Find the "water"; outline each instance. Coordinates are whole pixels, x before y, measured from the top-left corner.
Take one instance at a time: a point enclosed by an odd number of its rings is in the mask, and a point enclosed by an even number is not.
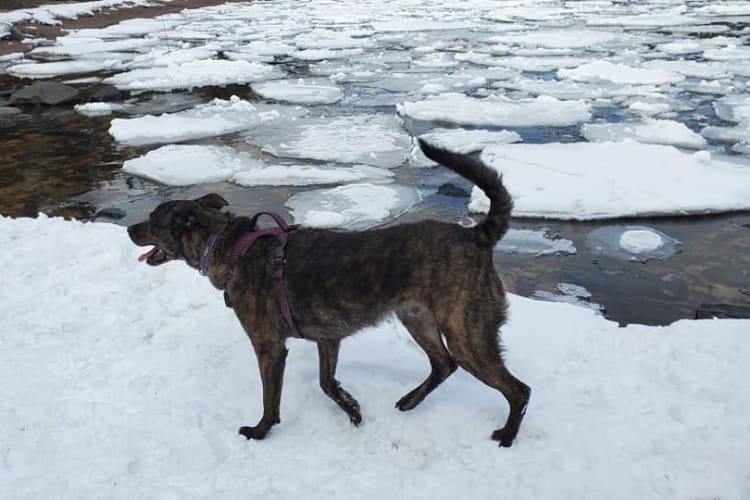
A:
[[[128,147],[116,144],[107,132],[112,118],[176,112],[217,97],[227,99],[234,94],[251,101],[259,100],[248,85],[231,85],[165,93],[143,93],[131,96],[128,109],[103,117],[84,117],[68,107],[23,109],[29,119],[0,129],[0,214],[14,216],[35,216],[38,212],[80,219],[113,222],[124,225],[143,219],[156,204],[169,199],[197,197],[213,190],[229,200],[235,213],[245,214],[272,209],[290,215],[284,204],[295,194],[312,191],[316,187],[244,187],[224,182],[183,187],[169,187],[123,173],[120,168],[123,161],[143,155],[155,146]],[[663,324],[692,316],[702,302],[746,303],[750,298],[742,291],[750,288],[750,213],[716,216],[616,221],[618,225],[650,227],[680,242],[675,252],[648,259],[632,259],[615,251],[605,252],[591,240],[604,233],[604,243],[614,244],[618,233],[611,230],[614,222],[581,223],[513,219],[514,229],[546,230],[546,234],[572,241],[577,253],[539,256],[495,252],[495,263],[509,290],[527,296],[542,292],[559,293],[560,282],[584,287],[592,294],[590,301],[606,307],[606,316],[617,321]],[[489,75],[487,88],[464,88],[465,93],[476,96],[503,86],[513,73],[520,70],[462,62],[461,69],[471,72],[453,80],[439,78],[453,69],[429,65],[452,59],[443,55],[481,48],[502,24],[495,24],[490,31],[464,29],[411,34],[381,33],[372,37],[376,47],[365,57],[316,62],[279,56],[275,61],[287,78],[326,76],[341,73],[335,80],[345,93],[339,104],[315,107],[315,117],[383,113],[393,115],[395,102],[420,100],[413,92],[424,78],[435,78],[446,88],[456,82],[469,85],[475,74]],[[404,166],[393,170],[396,184],[418,189],[422,200],[399,218],[398,223],[433,218],[454,223],[470,223],[466,199],[435,194],[442,183],[451,182],[468,191],[471,185],[446,170]],[[711,97],[687,89],[669,96],[672,117],[696,131],[707,125],[728,125],[714,111]],[[582,141],[580,125],[564,127],[530,127],[514,129],[528,143]],[[632,94],[596,104],[591,122],[620,122],[633,117],[625,107]],[[265,137],[256,144],[241,133],[194,141],[189,143],[225,145],[257,154],[257,146],[271,141]],[[646,61],[653,50],[636,37],[634,49],[614,44],[605,51],[591,47],[596,58],[617,58],[621,54],[638,54]],[[441,124],[403,119],[410,135],[424,134]],[[0,74],[0,104],[23,82]],[[447,43],[437,58],[415,49]],[[544,71],[522,74],[547,82],[554,79],[555,73]],[[505,94],[514,98],[528,98],[533,92],[512,89]],[[726,145],[710,140],[708,146],[717,151],[731,151]],[[731,32],[738,35],[746,29],[747,23],[731,24]],[[378,70],[373,78],[354,70]],[[400,81],[390,76],[401,71],[408,76]],[[747,85],[748,77],[736,77],[737,85]],[[647,36],[668,37],[673,35],[655,32]],[[212,22],[223,27],[219,14]],[[297,32],[289,25],[289,40]],[[584,56],[588,49],[580,49],[575,55]],[[224,33],[209,26],[206,31]],[[248,24],[255,19],[246,13]]]

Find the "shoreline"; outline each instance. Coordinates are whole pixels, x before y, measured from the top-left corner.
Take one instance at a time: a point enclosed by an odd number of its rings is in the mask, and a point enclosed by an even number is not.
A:
[[[173,0],[166,3],[162,0],[157,0],[152,6],[124,6],[102,9],[90,15],[84,15],[75,19],[59,19],[61,24],[53,25],[44,24],[34,21],[26,21],[12,24],[26,39],[39,38],[53,40],[67,31],[90,28],[103,28],[129,19],[140,18],[149,18],[171,13],[179,12],[185,9],[197,8],[230,3],[237,0]],[[29,51],[34,47],[20,40],[6,40],[0,42],[0,57],[15,53],[24,53]],[[29,9],[48,4],[48,0],[17,1],[5,3],[12,8],[0,7],[0,13]],[[80,1],[70,1],[65,3],[80,3]]]

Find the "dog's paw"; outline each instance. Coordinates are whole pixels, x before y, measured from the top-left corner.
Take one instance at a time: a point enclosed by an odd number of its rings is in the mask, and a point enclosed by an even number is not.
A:
[[[502,428],[494,431],[491,437],[494,441],[499,441],[499,447],[509,447],[512,445],[515,438],[515,433],[512,433],[506,430],[506,428]]]
[[[265,429],[260,426],[243,426],[239,428],[238,433],[243,436],[248,440],[252,439],[256,440],[260,440],[265,438],[268,433],[268,429]]]
[[[350,419],[350,421],[355,427],[359,427],[362,422],[362,417],[360,412],[358,408],[347,411],[347,413]]]
[[[411,410],[415,408],[421,401],[421,399],[415,397],[412,391],[400,399],[395,405],[397,409],[403,412]]]

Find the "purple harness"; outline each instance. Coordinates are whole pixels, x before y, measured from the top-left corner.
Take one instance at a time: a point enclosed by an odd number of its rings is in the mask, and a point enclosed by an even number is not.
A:
[[[227,270],[224,283],[224,299],[227,307],[232,307],[226,287],[232,278],[234,269],[240,258],[245,255],[259,238],[265,236],[275,236],[279,243],[275,254],[271,259],[274,269],[274,276],[277,280],[278,300],[282,317],[294,337],[304,338],[297,329],[293,317],[288,294],[284,277],[285,261],[285,252],[288,234],[297,228],[289,226],[280,215],[274,212],[260,212],[253,216],[250,223],[251,230],[242,233],[237,240],[227,262]],[[208,271],[209,257],[218,238],[218,233],[212,233],[204,245],[200,260],[200,273],[205,276]],[[276,222],[277,226],[261,229],[257,228],[257,219],[263,215],[268,215]]]

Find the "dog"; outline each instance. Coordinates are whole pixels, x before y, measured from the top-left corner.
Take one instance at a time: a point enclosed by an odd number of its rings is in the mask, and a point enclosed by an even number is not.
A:
[[[438,148],[420,140],[420,147],[427,157],[453,170],[482,189],[491,201],[488,215],[473,228],[429,220],[356,232],[297,227],[260,235],[241,257],[237,252],[237,240],[256,231],[256,220],[221,211],[228,203],[216,193],[193,200],[166,201],[153,210],[146,221],[128,227],[129,236],[136,245],[154,247],[140,258],[153,266],[180,259],[195,269],[201,269],[233,308],[255,349],[263,387],[263,416],[255,426],[242,426],[238,432],[248,439],[263,439],[274,425],[280,422],[280,403],[288,337],[298,336],[316,342],[319,356],[319,383],[323,391],[345,412],[356,427],[362,422],[359,403],[335,378],[340,340],[394,312],[428,357],[432,369],[424,381],[395,404],[400,411],[411,410],[460,366],[479,380],[501,392],[511,408],[504,426],[491,434],[504,448],[513,445],[530,398],[531,388],[512,375],[504,365],[498,331],[507,318],[507,304],[503,286],[493,266],[493,246],[507,232],[513,201],[497,172],[473,157]]]

